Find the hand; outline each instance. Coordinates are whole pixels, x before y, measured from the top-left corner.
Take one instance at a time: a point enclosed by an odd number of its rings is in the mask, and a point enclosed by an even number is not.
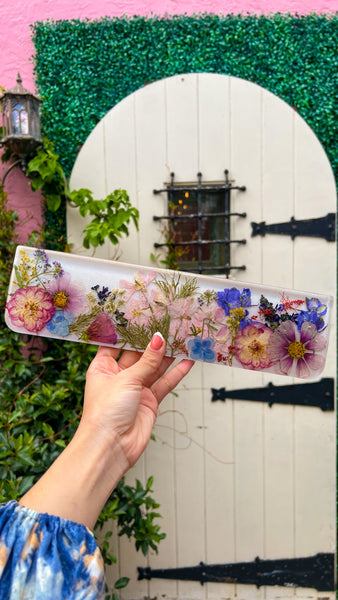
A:
[[[86,384],[83,416],[81,421],[80,428],[89,428],[95,435],[102,436],[113,441],[116,435],[126,460],[128,468],[136,462],[148,444],[156,417],[159,404],[166,395],[174,389],[181,380],[190,370],[195,362],[185,359],[167,372],[174,359],[164,356],[165,348],[164,340],[160,334],[156,334],[143,354],[132,351],[124,351],[118,362],[116,360],[120,350],[106,347],[100,347],[88,370]]]
[[[143,354],[125,350],[117,363],[118,350],[105,347],[100,347],[88,370],[83,413],[79,426],[71,442],[41,478],[21,499],[21,504],[39,512],[45,512],[70,520],[85,524],[89,529],[93,527],[104,505],[118,482],[131,465],[135,463],[148,444],[157,413],[158,405],[167,393],[171,391],[191,369],[193,361],[185,359],[167,371],[174,359],[164,357],[165,346],[162,336],[155,333],[150,344]]]

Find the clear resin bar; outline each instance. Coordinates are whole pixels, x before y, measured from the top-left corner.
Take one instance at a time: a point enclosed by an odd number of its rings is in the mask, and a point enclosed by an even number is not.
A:
[[[156,331],[160,331],[166,342],[166,356],[185,358],[234,367],[281,374],[303,378],[316,378],[323,370],[327,351],[332,298],[314,293],[245,283],[222,278],[140,266],[23,246],[18,246],[9,287],[6,308],[6,324],[15,331],[21,333],[140,351],[144,350]]]

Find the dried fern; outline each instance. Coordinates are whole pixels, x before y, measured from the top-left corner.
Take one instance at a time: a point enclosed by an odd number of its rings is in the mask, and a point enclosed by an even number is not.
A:
[[[79,315],[75,320],[69,327],[69,333],[73,333],[79,336],[82,334],[84,330],[88,329],[92,322],[98,314],[102,311],[101,307],[96,305],[92,308],[90,312],[85,314]]]

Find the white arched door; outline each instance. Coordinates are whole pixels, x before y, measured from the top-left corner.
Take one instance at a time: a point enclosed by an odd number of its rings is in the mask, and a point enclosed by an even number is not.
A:
[[[154,494],[161,504],[161,527],[167,534],[157,556],[144,557],[135,553],[132,544],[123,539],[114,541],[119,565],[108,575],[113,582],[119,575],[130,576],[131,582],[121,595],[122,599],[161,598],[198,599],[323,598],[333,600],[334,590],[320,591],[299,585],[292,587],[255,586],[249,583],[206,583],[203,587],[196,581],[164,578],[137,581],[137,567],[149,565],[152,569],[196,566],[202,561],[206,564],[234,564],[262,559],[293,559],[335,552],[335,416],[333,411],[290,403],[269,406],[268,402],[247,400],[243,391],[235,398],[212,402],[212,389],[243,390],[297,384],[287,377],[274,376],[221,366],[198,364],[174,395],[164,401],[154,433],[156,439],[129,475],[132,480],[154,476]],[[269,225],[322,218],[336,210],[335,182],[327,157],[314,133],[297,113],[277,97],[256,85],[240,79],[216,74],[189,74],[164,79],[141,89],[127,97],[110,111],[91,133],[78,156],[71,177],[71,188],[87,187],[100,199],[116,188],[125,188],[140,213],[140,232],[133,231],[120,245],[121,261],[150,266],[155,242],[161,242],[160,227],[153,217],[167,214],[167,194],[153,194],[153,189],[163,189],[174,171],[176,181],[196,181],[199,171],[205,181],[220,181],[228,168],[231,179],[247,191],[232,191],[231,207],[234,212],[246,213],[246,217],[231,217],[232,239],[246,240],[246,244],[231,244],[231,260],[234,265],[245,265],[246,271],[232,271],[233,279],[336,296],[336,244],[320,237],[277,235],[268,226],[264,236],[252,236],[252,222]],[[68,209],[68,237],[75,253],[83,253],[81,234],[85,221],[72,209]],[[335,326],[333,322],[327,363],[323,377],[335,378]],[[114,259],[114,247],[107,244],[95,255]]]

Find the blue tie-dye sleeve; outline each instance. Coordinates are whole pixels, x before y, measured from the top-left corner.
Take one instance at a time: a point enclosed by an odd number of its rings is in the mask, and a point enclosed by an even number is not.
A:
[[[104,597],[104,569],[102,556],[92,533],[83,525],[46,514],[41,514],[18,504],[14,500],[0,506],[0,600],[98,600]]]

